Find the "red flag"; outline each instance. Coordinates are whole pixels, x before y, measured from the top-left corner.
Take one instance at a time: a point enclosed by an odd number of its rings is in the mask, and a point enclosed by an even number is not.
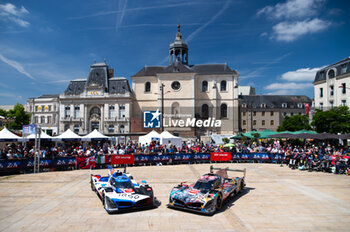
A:
[[[309,115],[309,103],[305,103],[305,115]]]

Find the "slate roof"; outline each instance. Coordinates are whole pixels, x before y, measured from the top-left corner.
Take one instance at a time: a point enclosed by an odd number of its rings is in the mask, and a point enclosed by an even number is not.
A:
[[[328,66],[321,69],[317,72],[315,76],[314,83],[319,81],[323,81],[327,79],[327,73],[329,69],[334,68],[336,69],[336,73],[335,77],[346,74],[349,74],[350,72],[350,57],[348,57],[344,59]],[[345,73],[341,74],[341,70],[343,66],[343,65],[347,66],[347,70]]]
[[[298,108],[298,103],[302,103],[304,108],[304,103],[309,103],[311,107],[312,102],[310,98],[304,95],[255,95],[253,96],[240,96],[241,101],[241,105],[246,104],[248,109],[249,108],[261,108],[261,105],[264,104],[266,105],[266,108],[282,108],[282,103],[287,103],[287,108]]]
[[[131,77],[146,76],[156,76],[157,74],[164,73],[195,73],[199,75],[221,74],[237,74],[239,73],[235,70],[231,70],[227,64],[205,64],[189,66],[181,63],[182,62],[180,62],[176,64],[172,64],[168,66],[146,66],[139,71],[134,75]]]

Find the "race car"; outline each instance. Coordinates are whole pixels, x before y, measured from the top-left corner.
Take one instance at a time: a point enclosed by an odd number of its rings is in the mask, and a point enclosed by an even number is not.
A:
[[[125,210],[144,208],[148,208],[157,207],[156,203],[156,199],[154,196],[152,187],[149,186],[146,181],[141,181],[141,185],[134,180],[132,175],[128,173],[119,171],[109,167],[109,175],[107,176],[95,175],[91,174],[91,187],[92,191],[95,191],[101,200],[105,209],[109,214],[119,212]]]
[[[184,209],[190,211],[201,213],[209,215],[213,215],[217,210],[221,209],[224,200],[242,191],[245,186],[245,181],[246,169],[241,170],[237,169],[221,168],[215,168],[211,165],[210,169],[210,173],[205,174],[194,184],[188,185],[183,182],[171,190],[168,207],[173,208]],[[233,177],[229,178],[227,174],[228,171],[243,172],[243,177]],[[219,170],[214,174],[213,170]]]

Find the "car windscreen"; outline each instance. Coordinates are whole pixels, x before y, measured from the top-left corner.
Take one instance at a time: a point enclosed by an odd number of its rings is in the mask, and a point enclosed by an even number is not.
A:
[[[126,189],[134,188],[133,187],[133,185],[130,180],[126,181],[117,181],[113,178],[112,180],[111,178],[111,185],[112,185],[117,188]]]
[[[211,190],[213,185],[215,181],[216,180],[210,181],[202,181],[200,180],[196,182],[193,188],[195,189],[202,190]]]

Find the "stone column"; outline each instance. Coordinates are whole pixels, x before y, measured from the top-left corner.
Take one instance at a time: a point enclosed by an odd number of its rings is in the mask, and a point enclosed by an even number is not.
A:
[[[84,133],[87,134],[88,132],[88,120],[89,122],[88,113],[88,109],[87,105],[84,105],[84,125],[85,123],[84,128]]]
[[[101,107],[101,111],[100,109],[101,113],[101,118],[100,123],[101,121],[100,129],[101,133],[104,133],[104,103]]]

